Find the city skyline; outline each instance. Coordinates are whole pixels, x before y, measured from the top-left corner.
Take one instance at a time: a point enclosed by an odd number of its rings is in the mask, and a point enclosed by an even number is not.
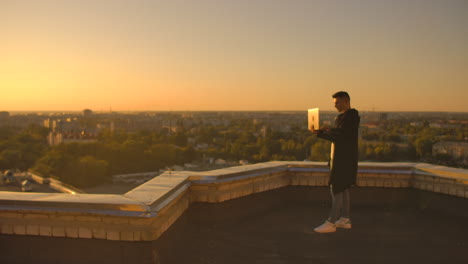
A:
[[[295,0],[286,2],[277,0],[227,1],[202,0],[198,1],[68,1],[7,1],[0,2],[0,31],[4,40],[0,44],[0,86],[3,92],[1,111],[80,111],[87,108],[97,111],[234,111],[297,111],[318,107],[324,110],[334,111],[331,94],[340,90],[349,91],[353,106],[362,111],[419,111],[468,112],[468,67],[468,2],[461,0],[438,1],[434,0],[393,1],[367,0],[345,1],[318,1]]]

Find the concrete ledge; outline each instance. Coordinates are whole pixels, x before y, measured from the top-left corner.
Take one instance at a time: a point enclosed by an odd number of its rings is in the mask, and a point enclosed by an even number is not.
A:
[[[287,186],[328,186],[328,168],[325,162],[287,162],[275,161],[203,172],[192,172],[188,171],[165,173],[139,186],[123,195],[73,194],[22,193],[0,192],[0,233],[5,234],[101,239],[127,241],[149,241],[158,239],[189,207],[192,202],[203,202],[216,203]],[[427,164],[403,163],[372,163],[366,162],[359,164],[357,187],[412,188],[468,199],[468,171]]]
[[[188,180],[191,173],[183,171],[185,172],[175,172],[165,173],[139,186],[123,195],[125,197],[142,203],[149,207],[153,212],[160,210],[163,204],[167,204],[170,200],[175,198],[174,194],[181,191],[185,191],[190,186],[190,182]]]
[[[254,177],[268,173],[279,171],[284,171],[288,169],[288,163],[286,162],[272,161],[274,162],[270,162],[254,164],[249,165],[232,167],[203,172],[192,173],[190,177],[190,181],[196,183],[224,182],[229,181],[241,179]]]
[[[282,169],[275,169],[271,172],[264,172],[257,174],[249,174],[244,177],[239,177],[237,176],[228,181],[224,179],[220,181],[216,181],[208,180],[204,182],[202,181],[197,181],[192,184],[191,188],[192,196],[192,200],[196,202],[220,202],[240,197],[246,196],[251,194],[265,191],[282,187],[289,185],[291,180],[286,167]]]
[[[468,184],[468,170],[464,169],[452,168],[443,166],[428,164],[422,163],[424,164],[415,164],[414,168],[417,174],[436,176],[438,177],[455,179],[456,180],[463,181]]]
[[[149,211],[149,207],[138,201],[132,200],[120,195],[81,194],[74,194],[74,195],[58,193],[30,193],[8,192],[0,192],[0,211],[30,211],[53,214],[61,212],[97,214],[102,215],[142,216],[146,215]]]

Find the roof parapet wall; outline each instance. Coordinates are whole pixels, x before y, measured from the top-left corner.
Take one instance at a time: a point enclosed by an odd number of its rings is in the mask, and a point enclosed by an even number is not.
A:
[[[0,234],[49,236],[58,237],[87,238],[128,241],[148,241],[155,240],[171,226],[189,207],[192,202],[206,202],[215,203],[287,186],[328,186],[328,168],[325,162],[293,162],[274,161],[202,172],[179,171],[175,172],[167,172],[122,195],[86,194],[60,194],[0,192]],[[412,188],[455,196],[468,199],[468,170],[450,168],[428,164],[412,163],[377,163],[365,162],[359,164],[357,187]]]

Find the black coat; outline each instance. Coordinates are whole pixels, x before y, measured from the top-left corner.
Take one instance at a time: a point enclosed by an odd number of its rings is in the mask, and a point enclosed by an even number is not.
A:
[[[356,183],[358,164],[358,133],[360,118],[358,111],[355,109],[350,109],[345,112],[338,115],[335,120],[335,126],[329,130],[319,130],[317,136],[332,141],[334,148],[334,152],[332,149],[332,154],[330,162],[330,173],[329,182],[333,187],[333,192],[338,193],[343,191]]]

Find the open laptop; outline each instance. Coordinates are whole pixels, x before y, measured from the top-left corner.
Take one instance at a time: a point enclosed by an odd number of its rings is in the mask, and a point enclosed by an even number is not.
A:
[[[312,109],[308,109],[308,129],[311,130],[311,126],[313,125],[314,129],[316,130],[320,129],[319,124],[319,108],[314,108]]]

